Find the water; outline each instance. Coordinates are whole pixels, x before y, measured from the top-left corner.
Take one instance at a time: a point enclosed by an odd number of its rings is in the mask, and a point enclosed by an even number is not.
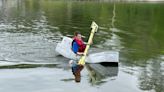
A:
[[[75,91],[86,92],[96,91],[94,92],[121,92],[119,91],[128,92],[163,92],[164,88],[164,25],[163,27],[164,21],[164,2],[158,2],[106,2],[80,1],[72,1],[38,0],[0,0],[0,86],[0,92],[22,92],[22,90],[25,92],[62,92],[66,90],[69,92]],[[120,55],[120,61],[118,65],[109,64],[104,66],[100,64],[87,64],[81,73],[82,75],[80,83],[74,82],[74,77],[68,64],[68,59],[58,56],[55,50],[56,44],[60,41],[63,36],[72,36],[75,31],[80,31],[86,38],[83,40],[87,41],[89,34],[91,21],[95,20],[99,26],[99,30],[94,39],[93,45],[91,48],[92,51],[96,51],[100,50],[105,51],[119,51]]]

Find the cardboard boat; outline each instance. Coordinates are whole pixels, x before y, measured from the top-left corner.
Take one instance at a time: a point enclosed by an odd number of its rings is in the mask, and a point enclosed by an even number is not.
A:
[[[104,51],[106,52],[101,52],[89,54],[86,59],[86,61],[85,59],[86,63],[95,63],[110,62],[119,62],[119,52],[115,51]],[[57,44],[56,48],[56,52],[61,55],[65,57],[66,58],[68,58],[74,60],[79,60],[80,58],[81,57],[77,55],[72,51],[71,47],[73,39],[68,37],[63,37],[62,41],[61,42]]]

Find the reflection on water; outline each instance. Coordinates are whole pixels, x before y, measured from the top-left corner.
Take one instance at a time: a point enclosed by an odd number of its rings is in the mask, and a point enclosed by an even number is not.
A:
[[[164,66],[163,67],[163,62],[159,61],[161,60],[161,57],[159,57],[159,60],[155,59],[150,59],[149,62],[151,64],[145,65],[147,66],[143,68],[142,67],[141,72],[139,76],[140,87],[139,85],[139,87],[143,90],[147,90],[152,91],[153,89],[157,91],[155,92],[162,92],[164,90],[163,85],[164,87],[164,69],[162,69]]]
[[[98,83],[98,85],[105,82],[106,81],[103,81],[104,78],[109,77],[117,77],[118,73],[118,63],[113,63],[115,64],[109,63],[105,63],[103,64],[87,64],[86,67],[89,73],[89,83],[90,81],[92,85],[97,85]],[[111,80],[116,80],[114,78]]]
[[[3,92],[10,88],[17,92],[22,92],[23,87],[28,92],[36,92],[37,89],[42,89],[44,91],[57,91],[68,88],[68,91],[72,92],[81,90],[82,88],[86,88],[86,92],[94,91],[105,92],[109,90],[113,92],[118,92],[122,91],[127,92],[136,92],[149,91],[162,92],[164,87],[163,82],[164,74],[164,55],[164,28],[163,24],[164,12],[163,13],[164,7],[163,2],[153,2],[148,3],[146,2],[134,3],[132,0],[130,3],[124,2],[107,2],[109,0],[97,1],[99,2],[89,1],[79,1],[51,0],[0,0],[0,76],[0,91]],[[90,22],[94,20],[100,26],[99,30],[96,34],[91,51],[95,52],[101,51],[115,50],[120,52],[120,58],[119,67],[104,66],[99,64],[87,65],[82,72],[82,81],[78,85],[72,81],[73,76],[68,65],[68,59],[58,56],[55,50],[56,43],[60,41],[63,36],[72,36],[75,31],[80,31],[86,38],[84,39],[86,42],[89,35],[89,30]],[[98,89],[94,86],[90,86],[90,84],[96,85],[100,88]],[[33,80],[37,84],[39,88],[35,87]],[[31,85],[30,88],[25,85]],[[28,78],[25,77],[27,72]],[[13,86],[6,85],[4,84],[10,84]],[[88,72],[89,74],[89,81],[88,81]],[[37,79],[33,77],[37,75]],[[119,77],[117,75],[119,71]],[[20,76],[22,80],[19,80]],[[40,80],[37,80],[39,76]],[[56,87],[56,90],[52,89]]]
[[[3,65],[4,66],[0,66],[0,69],[11,69],[20,68],[21,69],[26,68],[24,69],[28,68],[32,68],[43,67],[47,67],[52,68],[57,67],[57,64],[37,64],[39,63],[35,64],[30,64],[32,63],[28,64],[11,64],[13,65],[8,64],[7,66]]]
[[[116,18],[116,5],[114,2],[113,7],[112,14],[113,14],[111,18],[111,27],[107,30],[112,32],[110,33],[105,33],[103,34],[107,34],[111,36],[102,43],[104,44],[96,45],[100,48],[104,48],[104,47],[109,49],[112,50],[117,51],[121,51],[124,47],[122,44],[124,43],[120,40],[123,39],[118,35],[116,34],[119,33],[123,33],[123,31],[118,29],[116,25],[115,27],[115,22],[117,21]],[[100,27],[100,31],[102,28],[103,27]]]

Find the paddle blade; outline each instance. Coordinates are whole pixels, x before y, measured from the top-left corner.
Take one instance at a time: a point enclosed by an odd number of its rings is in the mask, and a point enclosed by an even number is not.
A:
[[[95,33],[96,31],[97,33],[98,26],[94,21],[93,21],[91,25],[91,28],[95,30],[93,30],[91,31]]]

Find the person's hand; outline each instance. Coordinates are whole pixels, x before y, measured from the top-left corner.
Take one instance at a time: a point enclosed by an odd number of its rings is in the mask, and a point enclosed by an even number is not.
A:
[[[77,52],[78,55],[84,55],[84,53],[82,52]]]
[[[72,66],[73,62],[73,60],[70,60],[69,63],[70,66]]]
[[[89,44],[91,44],[89,45],[93,44],[93,40],[91,40]]]

